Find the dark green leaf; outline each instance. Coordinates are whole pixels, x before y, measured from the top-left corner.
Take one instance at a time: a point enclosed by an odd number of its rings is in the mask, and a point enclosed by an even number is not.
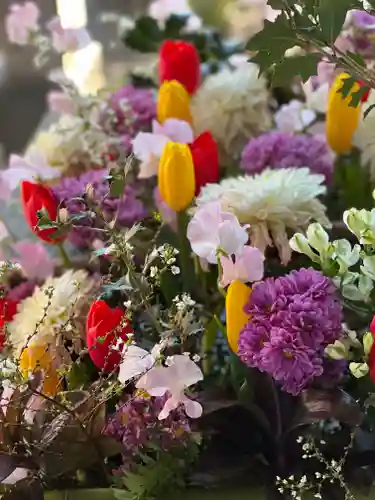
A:
[[[276,9],[283,9],[285,7],[285,3],[284,5],[283,0],[268,0],[268,4],[271,8]]]
[[[127,46],[135,50],[142,52],[150,52],[157,51],[160,43],[163,38],[161,31],[156,20],[148,16],[144,16],[137,20],[134,28],[126,33],[124,37],[124,41]]]
[[[247,44],[246,49],[250,51],[260,51],[268,53],[270,63],[271,62],[279,62],[283,57],[286,50],[299,44],[295,33],[290,28],[286,20],[283,16],[279,16],[273,23],[266,20],[265,22],[264,29],[249,40]]]
[[[169,39],[175,39],[181,37],[181,31],[186,25],[188,21],[189,16],[177,15],[171,15],[167,20],[165,24],[164,34],[164,38]]]
[[[369,89],[370,88],[366,86],[362,86],[355,92],[351,93],[351,99],[349,105],[349,107],[357,108],[360,104],[362,99]]]
[[[125,186],[126,183],[125,178],[115,178],[117,179],[113,179],[110,185],[110,196],[113,197],[117,198],[122,196],[124,192]]]
[[[362,55],[348,51],[346,54],[346,57],[348,57],[358,64],[362,67],[366,68],[366,63]]]
[[[320,0],[320,4],[318,9],[319,19],[322,35],[324,40],[328,46],[334,43],[341,31],[346,17],[347,11],[359,5],[356,0]]]
[[[351,91],[356,81],[355,77],[349,76],[348,77],[343,79],[343,84],[341,88],[340,88],[338,92],[342,94],[343,98],[346,98],[350,93],[351,95]]]
[[[317,63],[318,63],[321,57],[316,54],[307,54],[303,56],[289,57],[283,59],[281,63],[276,65],[275,68],[272,79],[272,86],[281,86],[290,84],[294,76],[299,75],[305,83],[311,76],[316,74]]]

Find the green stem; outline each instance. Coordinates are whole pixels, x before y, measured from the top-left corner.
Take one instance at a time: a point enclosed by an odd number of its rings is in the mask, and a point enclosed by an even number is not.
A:
[[[185,212],[179,212],[177,215],[178,228],[179,246],[179,251],[181,274],[183,281],[183,287],[185,291],[191,293],[194,287],[195,280],[194,263],[191,254],[191,250],[190,243],[187,237],[187,233],[188,217]]]
[[[72,268],[72,263],[68,254],[64,246],[63,247],[63,243],[59,243],[58,246],[62,262],[66,268]]]

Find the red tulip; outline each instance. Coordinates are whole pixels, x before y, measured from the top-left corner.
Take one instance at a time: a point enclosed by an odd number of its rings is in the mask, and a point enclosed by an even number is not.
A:
[[[371,348],[368,360],[369,372],[371,380],[375,383],[375,343]]]
[[[46,229],[39,229],[37,226],[38,219],[37,212],[44,208],[47,212],[51,220],[55,222],[58,211],[58,203],[51,189],[48,187],[38,183],[34,183],[27,181],[21,181],[21,200],[23,205],[25,218],[32,231],[42,240],[47,243],[54,244],[60,243],[66,237],[54,238],[51,236],[56,232],[56,228]]]
[[[217,145],[210,132],[206,131],[196,138],[194,142],[190,146],[194,163],[196,186],[196,194],[197,196],[203,186],[209,183],[216,183],[219,179],[219,157]]]
[[[201,82],[200,65],[200,59],[197,50],[193,44],[183,41],[166,40],[161,47],[159,55],[159,74],[160,82],[176,80],[183,85],[190,95],[194,94],[199,87]]]
[[[4,298],[0,298],[0,353],[4,346],[6,338],[5,337],[5,326],[7,323],[11,322],[13,318],[17,312],[17,307],[18,303],[12,300]]]
[[[119,351],[115,349],[118,339],[125,341],[128,339],[128,334],[133,332],[128,320],[124,316],[124,312],[120,307],[110,308],[106,302],[102,300],[98,300],[92,303],[87,319],[86,326],[86,339],[90,357],[97,368],[106,372],[111,372],[116,369],[121,360],[121,355]]]
[[[375,341],[375,316],[374,316],[370,324],[370,331],[372,334],[374,338]]]

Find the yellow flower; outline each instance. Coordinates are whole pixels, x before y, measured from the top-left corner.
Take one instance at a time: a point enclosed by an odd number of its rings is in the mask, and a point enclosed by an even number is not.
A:
[[[173,80],[164,82],[159,89],[157,105],[157,115],[159,123],[163,123],[168,119],[172,118],[181,120],[192,124],[192,117],[190,107],[190,97],[184,86],[177,81]]]
[[[338,154],[343,154],[351,150],[352,146],[352,138],[359,124],[361,109],[360,105],[354,108],[349,106],[351,99],[350,95],[344,98],[339,91],[342,88],[344,80],[350,76],[345,73],[340,73],[336,78],[330,90],[328,104],[326,123],[326,131],[327,141],[330,147]],[[360,87],[358,83],[355,83],[351,90],[351,93],[358,91]]]
[[[227,335],[228,342],[233,352],[237,354],[238,348],[238,344],[240,332],[248,321],[250,316],[245,313],[243,308],[248,302],[251,291],[250,287],[246,286],[243,282],[235,279],[228,287],[226,299],[226,313]]]
[[[60,383],[60,377],[54,365],[52,356],[45,345],[33,345],[24,349],[21,355],[19,362],[20,370],[24,377],[28,377],[32,373],[38,371],[42,371],[44,380],[42,390],[44,394],[52,397],[56,395],[59,389]]]
[[[195,194],[195,177],[193,159],[189,146],[177,143],[169,142],[165,147],[162,154],[159,165],[158,179],[158,183],[160,194],[163,200],[170,208],[176,212],[180,212],[184,210],[189,206],[193,199]]]

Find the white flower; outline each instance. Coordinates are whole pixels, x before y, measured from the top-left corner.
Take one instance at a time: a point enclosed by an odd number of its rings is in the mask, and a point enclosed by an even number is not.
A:
[[[269,106],[269,95],[264,77],[259,76],[259,69],[256,64],[248,63],[247,65],[241,66],[233,71],[224,70],[217,74],[208,77],[192,99],[192,111],[195,131],[197,135],[207,130],[211,132],[218,144],[221,155],[223,161],[239,157],[244,147],[250,139],[270,129],[272,125],[272,121]]]
[[[363,113],[371,106],[375,104],[375,92],[370,93],[368,101],[362,106],[362,117],[358,127],[353,137],[353,145],[359,149],[361,153],[361,163],[364,167],[368,167],[370,172],[371,180],[375,182],[375,136],[374,132],[375,124],[375,114],[374,110],[371,110],[365,119]]]
[[[33,295],[20,303],[18,312],[8,326],[8,338],[18,358],[23,348],[29,345],[40,342],[47,343],[56,343],[56,336],[62,329],[66,330],[65,326],[74,315],[77,309],[81,298],[85,297],[92,286],[92,282],[89,278],[87,272],[83,270],[76,271],[68,270],[62,276],[48,278],[42,287],[36,289]]]
[[[220,200],[222,209],[227,210],[236,215],[240,223],[250,224],[250,237],[252,245],[256,246],[264,253],[266,247],[273,244],[278,248],[282,263],[287,263],[292,255],[288,240],[287,230],[299,231],[307,227],[311,220],[315,220],[325,226],[330,228],[330,223],[326,216],[324,206],[316,197],[326,192],[323,175],[312,174],[308,168],[290,168],[277,170],[266,170],[258,175],[224,179],[220,184],[210,184],[202,188],[201,194],[197,198],[196,202],[199,208],[209,202]]]
[[[308,108],[318,113],[324,114],[327,112],[329,91],[330,89],[330,83],[323,83],[316,88],[315,89],[311,79],[310,79],[302,85],[303,89],[306,99],[306,104]]]
[[[137,377],[144,374],[148,370],[152,368],[155,362],[157,356],[149,353],[149,352],[135,345],[128,345],[126,348],[123,359],[119,367],[119,372],[118,379],[121,383],[125,385],[130,379]]]
[[[168,417],[170,412],[175,409],[181,404],[183,404],[187,415],[192,418],[199,418],[202,413],[202,407],[198,402],[190,400],[184,393],[185,389],[195,384],[203,379],[203,374],[199,367],[189,358],[183,355],[175,355],[170,358],[168,366],[156,366],[152,368],[137,381],[136,388],[143,389],[148,392],[151,396],[163,396],[166,392],[170,396],[167,400],[158,418],[162,420]]]

